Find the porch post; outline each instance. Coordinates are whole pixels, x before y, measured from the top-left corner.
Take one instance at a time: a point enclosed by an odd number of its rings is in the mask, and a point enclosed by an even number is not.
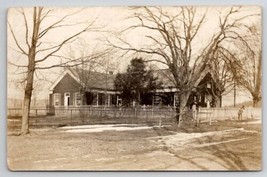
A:
[[[173,95],[173,101],[174,99],[173,103],[173,107],[175,107],[176,103],[176,101],[175,92]]]
[[[97,101],[96,99],[97,103],[96,101],[96,106],[100,105],[98,104],[99,102],[99,96],[97,91],[97,98],[96,96]]]
[[[116,103],[118,106],[118,96],[116,96]]]
[[[110,105],[110,96],[112,95],[108,94],[108,108]]]
[[[177,94],[175,93],[173,93],[173,107],[176,108],[176,102]]]

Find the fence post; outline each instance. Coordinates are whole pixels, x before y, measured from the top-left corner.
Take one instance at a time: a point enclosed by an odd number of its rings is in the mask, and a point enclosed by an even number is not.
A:
[[[211,114],[209,113],[208,117],[209,115],[209,125],[211,125]]]
[[[71,119],[72,117],[72,108],[71,110]]]
[[[38,118],[37,120],[37,116],[35,116],[35,121],[37,124]],[[37,115],[37,114],[36,113],[36,115]]]
[[[145,112],[146,122],[148,119],[147,108],[146,110],[145,108]]]
[[[196,116],[197,126],[201,125],[200,124],[200,108],[199,110],[195,110],[196,112]],[[194,113],[193,112],[193,114],[194,114]]]
[[[162,125],[161,115],[160,117],[159,115],[159,127],[163,126]]]
[[[254,118],[254,110],[252,108],[248,108],[250,109],[250,114],[252,121]]]
[[[71,126],[72,124],[72,109],[70,109],[71,113]]]

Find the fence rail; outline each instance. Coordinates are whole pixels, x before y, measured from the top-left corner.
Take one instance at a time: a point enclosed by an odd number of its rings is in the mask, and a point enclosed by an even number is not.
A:
[[[122,122],[127,123],[152,122],[156,122],[160,125],[162,123],[169,123],[174,121],[174,118],[177,114],[174,108],[169,107],[157,108],[153,107],[139,108],[133,108],[111,107],[94,107],[85,106],[81,107],[68,107],[46,108],[32,108],[30,111],[30,116],[35,117],[35,122],[43,122],[39,117],[44,117],[43,123],[50,119],[54,121],[60,122],[82,122],[93,123]],[[238,115],[238,108],[200,108],[197,115],[198,120],[202,122],[207,121],[211,122],[215,120],[236,119]],[[261,118],[261,108],[246,108],[243,112],[243,118],[246,119],[248,118],[259,119]],[[11,108],[7,110],[9,116],[22,116],[22,108]],[[184,118],[192,118],[192,114],[191,110],[189,110],[183,113],[182,112]]]
[[[208,117],[209,116],[214,120],[218,120],[233,119],[237,119],[238,115],[238,112],[239,108],[200,108],[199,112],[202,114],[197,115],[201,118],[199,119],[204,119]],[[262,111],[261,108],[257,108],[247,107],[243,112],[243,116],[242,114],[243,119],[260,119],[262,115]]]
[[[94,107],[84,106],[82,107],[68,107],[46,108],[31,108],[30,112],[30,116],[46,115],[50,113],[56,116],[77,116],[82,114],[106,116],[115,116],[113,117],[121,116],[125,117],[129,116],[134,117],[162,117],[175,116],[176,112],[174,108],[170,107],[156,108],[157,107],[137,108],[132,108],[110,107]],[[237,115],[239,108],[199,108],[200,118],[207,115],[204,113],[210,114],[212,118],[220,119],[237,118]],[[260,118],[262,113],[261,108],[255,108],[247,107],[243,112],[243,118]],[[13,115],[22,116],[22,108],[8,108],[8,115],[15,116]]]
[[[172,117],[176,115],[176,112],[170,109],[166,109],[148,108],[125,108],[111,107],[113,108],[107,107],[82,107],[80,108],[56,108],[55,111],[55,115],[58,116],[71,116],[69,117],[78,116],[89,116],[96,115],[94,116],[114,117],[132,117],[147,118],[168,117]]]
[[[31,108],[30,111],[30,116],[36,116],[47,115],[47,114],[49,111],[49,109],[47,108]],[[22,116],[22,108],[8,108],[8,110],[7,115],[10,116]]]
[[[175,111],[165,108],[161,109],[149,108],[130,108],[108,107],[62,107],[53,109],[55,115],[51,115],[51,109],[47,108],[33,108],[31,111],[30,125],[47,126],[60,126],[69,125],[92,124],[119,124],[123,123],[128,124],[146,124],[155,125],[172,124],[175,120],[172,118],[176,115]],[[19,108],[13,108],[8,110],[8,114],[11,119],[13,115],[19,118],[21,112],[23,111]],[[50,114],[49,116],[39,116],[44,115],[44,111]],[[9,122],[12,122],[10,119]]]

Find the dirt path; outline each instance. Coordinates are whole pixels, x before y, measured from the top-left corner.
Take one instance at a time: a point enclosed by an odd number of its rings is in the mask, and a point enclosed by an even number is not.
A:
[[[261,166],[261,128],[260,124],[244,124],[232,122],[231,125],[227,122],[210,128],[205,126],[201,129],[192,130],[188,129],[178,133],[168,128],[151,127],[142,129],[117,131],[112,128],[111,130],[91,132],[65,132],[60,129],[49,129],[33,131],[30,136],[25,137],[15,136],[8,136],[8,163],[10,168],[14,170],[62,170],[66,169],[71,170],[259,170]],[[123,128],[117,126],[119,130]]]

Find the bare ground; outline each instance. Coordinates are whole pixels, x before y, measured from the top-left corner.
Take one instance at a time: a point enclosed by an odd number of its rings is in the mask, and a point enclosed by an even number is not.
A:
[[[30,135],[24,137],[20,136],[8,135],[7,150],[8,148],[7,159],[9,170],[109,170],[155,170],[159,171],[166,170],[170,171],[177,170],[261,170],[262,147],[261,130],[261,124],[250,124],[245,121],[241,122],[233,121],[220,121],[215,123],[211,126],[202,123],[200,127],[188,126],[178,129],[169,126],[161,127],[154,127],[147,129],[124,131],[115,131],[113,130],[100,132],[80,133],[76,133],[65,132],[58,128],[36,129],[32,129]]]

